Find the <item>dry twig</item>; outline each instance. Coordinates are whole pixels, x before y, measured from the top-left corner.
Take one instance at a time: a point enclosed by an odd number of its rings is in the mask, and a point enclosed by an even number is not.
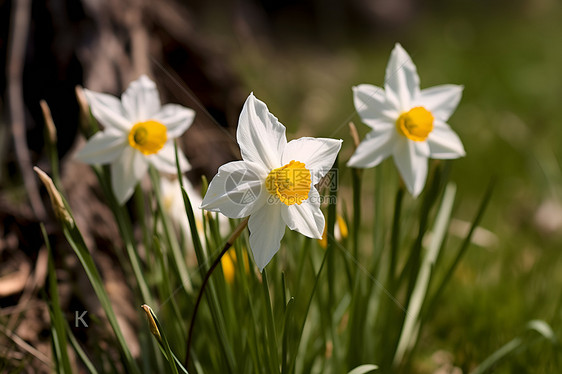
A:
[[[40,196],[38,187],[31,166],[31,161],[26,140],[25,125],[25,111],[23,99],[22,81],[25,53],[29,28],[29,24],[31,9],[31,0],[20,0],[13,3],[9,43],[7,70],[7,80],[9,100],[8,107],[17,160],[32,209],[36,217],[40,220],[45,220],[47,216]]]

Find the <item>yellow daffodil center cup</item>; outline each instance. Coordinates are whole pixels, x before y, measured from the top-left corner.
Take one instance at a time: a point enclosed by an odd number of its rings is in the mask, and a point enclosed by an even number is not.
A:
[[[434,118],[431,112],[423,107],[415,107],[401,114],[396,122],[397,131],[402,135],[414,141],[425,141],[433,129]]]
[[[128,136],[128,139],[130,146],[140,151],[145,155],[150,155],[158,152],[163,147],[167,140],[167,131],[166,126],[159,122],[152,120],[147,120],[149,121],[136,123],[131,129]]]
[[[268,192],[274,196],[278,196],[279,200],[288,206],[295,204],[300,205],[302,201],[307,199],[311,186],[311,176],[310,172],[302,162],[292,160],[289,164],[272,170],[267,177],[265,185]]]

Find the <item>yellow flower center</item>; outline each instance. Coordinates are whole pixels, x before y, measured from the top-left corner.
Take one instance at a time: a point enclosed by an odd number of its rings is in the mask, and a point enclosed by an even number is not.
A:
[[[156,153],[163,147],[167,140],[167,131],[166,126],[159,122],[152,120],[148,120],[148,121],[136,123],[129,132],[128,139],[130,146],[137,149],[145,155],[148,155]]]
[[[433,124],[434,118],[431,112],[423,107],[415,107],[406,112],[402,113],[396,122],[397,131],[402,135],[414,141],[424,141],[426,139],[433,129]]]
[[[311,185],[311,176],[310,171],[306,168],[304,163],[292,160],[290,163],[282,167],[272,170],[267,177],[265,185],[268,192],[275,196],[278,196],[281,201],[288,206],[295,204],[300,205],[302,201],[307,199]]]

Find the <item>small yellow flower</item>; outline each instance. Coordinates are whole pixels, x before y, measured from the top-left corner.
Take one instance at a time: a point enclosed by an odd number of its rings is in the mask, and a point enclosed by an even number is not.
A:
[[[221,264],[223,272],[225,279],[228,284],[233,284],[236,271],[237,262],[237,258],[235,249],[231,248],[221,259]],[[248,257],[246,252],[244,250],[244,266],[246,273],[249,271],[249,262]]]

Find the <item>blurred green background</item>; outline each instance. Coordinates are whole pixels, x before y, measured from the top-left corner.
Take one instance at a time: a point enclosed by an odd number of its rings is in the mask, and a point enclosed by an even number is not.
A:
[[[493,198],[481,225],[494,235],[476,235],[485,243],[471,247],[442,298],[442,305],[421,338],[419,372],[435,370],[436,351],[443,350],[452,353],[452,362],[466,372],[508,341],[524,332],[526,322],[540,318],[551,324],[560,338],[562,267],[561,147],[562,143],[562,3],[553,0],[525,1],[469,1],[393,2],[376,1],[369,4],[383,11],[356,18],[363,8],[354,8],[357,14],[350,16],[346,6],[328,12],[321,2],[311,9],[296,1],[277,6],[272,14],[267,13],[276,2],[265,2],[258,9],[266,14],[261,24],[244,24],[226,8],[208,7],[200,12],[199,27],[220,42],[217,47],[227,50],[248,91],[253,91],[288,128],[288,139],[303,136],[339,137],[345,140],[339,163],[346,162],[353,150],[347,123],[354,120],[362,136],[368,131],[354,111],[351,86],[363,83],[383,86],[385,66],[394,43],[400,42],[410,54],[418,69],[422,88],[449,83],[465,85],[463,99],[449,123],[465,143],[467,157],[453,162],[451,178],[458,186],[456,220],[471,221],[489,180],[497,179]],[[557,353],[546,343],[540,343],[529,350],[519,351],[497,368],[497,372],[556,372],[561,369]],[[349,175],[342,171],[342,192],[349,188]],[[371,200],[370,182],[364,185],[364,199]],[[366,172],[366,179],[373,175],[373,170]],[[389,183],[396,184],[396,174]]]

